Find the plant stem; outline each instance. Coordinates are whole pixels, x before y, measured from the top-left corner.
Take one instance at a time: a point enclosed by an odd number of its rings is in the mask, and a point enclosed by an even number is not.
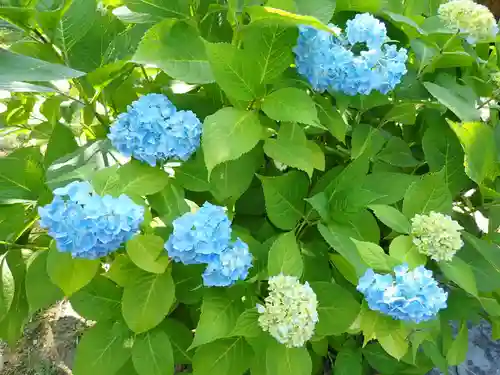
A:
[[[0,245],[4,245],[4,246],[16,249],[23,249],[40,250],[44,250],[48,249],[48,247],[36,246],[37,245],[27,244],[19,244],[6,241],[0,241]]]

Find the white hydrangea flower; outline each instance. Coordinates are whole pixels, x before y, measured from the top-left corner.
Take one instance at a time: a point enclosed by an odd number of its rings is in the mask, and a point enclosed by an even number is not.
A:
[[[265,298],[265,306],[257,304],[258,312],[261,314],[259,318],[259,324],[263,330],[268,332],[279,342],[288,347],[302,347],[313,335],[315,326],[318,320],[317,307],[317,299],[314,292],[307,282],[303,286],[296,277],[280,275],[269,278],[269,296]]]
[[[482,40],[487,40],[497,35],[498,29],[494,16],[486,6],[478,4],[471,0],[453,0],[441,5],[438,10],[438,14],[440,18],[450,30],[466,34],[468,42],[472,44]]]
[[[411,233],[413,237],[413,242],[420,253],[428,256],[435,261],[450,261],[459,249],[463,246],[460,231],[464,229],[459,223],[453,220],[450,216],[431,211],[428,215],[415,215],[412,219],[412,229]]]

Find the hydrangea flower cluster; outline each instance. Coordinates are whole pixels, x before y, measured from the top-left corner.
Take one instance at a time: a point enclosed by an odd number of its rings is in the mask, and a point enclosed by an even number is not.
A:
[[[420,253],[430,257],[436,261],[451,261],[456,252],[463,246],[460,231],[464,229],[458,222],[452,220],[450,216],[430,211],[429,215],[423,215],[417,214],[411,219],[412,225],[411,233],[413,237],[413,242]]]
[[[453,0],[440,5],[438,12],[440,18],[451,31],[463,33],[469,43],[474,44],[479,41],[488,40],[496,36],[498,32],[498,27],[494,16],[486,6],[478,4],[471,0]]]
[[[447,293],[441,288],[433,277],[432,272],[420,266],[409,272],[409,266],[404,264],[394,268],[395,277],[389,274],[383,275],[374,273],[372,269],[367,270],[365,274],[360,279],[358,283],[357,290],[363,293],[370,309],[389,315],[394,319],[400,320],[411,321],[418,323],[430,320],[435,317],[439,310],[446,308]]]
[[[109,195],[99,196],[88,182],[72,182],[66,186],[54,190],[55,197],[50,204],[39,208],[40,226],[48,229],[48,233],[56,242],[57,249],[62,252],[70,252],[76,258],[96,259],[106,255],[116,250],[125,242],[132,238],[138,232],[140,224],[144,221],[144,208],[136,204],[127,196],[122,194],[119,198],[114,198]]]
[[[185,161],[199,148],[202,129],[201,122],[192,111],[178,111],[166,96],[159,94],[147,94],[128,106],[128,111],[119,115],[112,127],[108,136],[114,146],[119,152],[128,157],[133,157],[154,166],[159,162],[169,159],[179,159]]]
[[[297,45],[294,49],[296,66],[299,73],[306,77],[315,90],[321,92],[331,89],[350,95],[362,94],[368,96],[373,90],[386,94],[398,84],[407,71],[405,64],[407,60],[407,51],[403,47],[398,50],[395,45],[387,44],[388,39],[385,25],[368,13],[356,15],[354,19],[348,21],[345,32],[334,34],[308,26],[300,26]],[[357,53],[356,49],[364,44],[367,48]],[[337,27],[330,24],[332,31]]]
[[[239,280],[243,280],[247,277],[249,269],[252,265],[252,257],[246,244],[238,238],[235,242],[231,243],[231,224],[223,208],[206,202],[196,213],[187,213],[173,221],[174,230],[165,245],[165,249],[173,260],[187,265],[192,264],[208,264],[203,275],[204,286],[228,286]]]
[[[302,347],[313,335],[316,323],[318,322],[317,305],[317,296],[307,282],[302,285],[296,277],[281,274],[276,276],[269,278],[269,294],[265,299],[265,306],[257,304],[257,309],[260,314],[258,321],[262,329],[268,332],[279,342],[288,347]]]

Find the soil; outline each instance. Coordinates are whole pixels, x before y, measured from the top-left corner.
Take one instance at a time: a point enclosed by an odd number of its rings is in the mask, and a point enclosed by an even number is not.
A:
[[[68,302],[62,301],[34,317],[27,325],[23,336],[15,349],[11,350],[5,345],[1,345],[0,352],[0,375],[71,375],[71,369],[74,358],[75,348],[82,333],[92,323],[86,321],[73,310]]]

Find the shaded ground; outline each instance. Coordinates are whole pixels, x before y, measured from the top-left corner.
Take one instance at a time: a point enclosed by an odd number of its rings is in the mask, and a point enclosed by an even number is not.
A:
[[[3,346],[3,366],[0,370],[0,375],[71,375],[71,369],[74,357],[74,350],[80,336],[88,325],[85,321],[74,312],[69,303],[61,302],[51,308],[41,315],[35,317],[26,327],[24,336],[19,343],[15,351],[11,351],[8,347]]]

